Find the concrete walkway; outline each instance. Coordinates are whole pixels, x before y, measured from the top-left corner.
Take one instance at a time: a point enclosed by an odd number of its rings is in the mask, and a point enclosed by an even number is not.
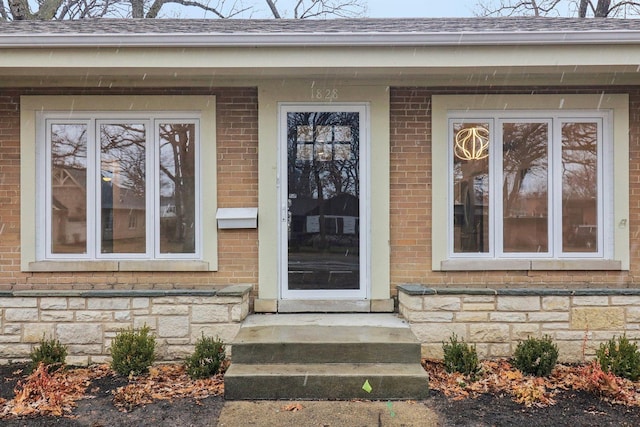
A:
[[[376,401],[226,401],[222,410],[217,426],[222,427],[316,427],[436,427],[441,425],[435,412],[428,408],[423,402],[399,401],[380,402]],[[295,407],[299,410],[290,410]]]

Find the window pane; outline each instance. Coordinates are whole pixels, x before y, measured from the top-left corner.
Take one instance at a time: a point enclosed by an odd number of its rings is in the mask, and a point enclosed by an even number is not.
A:
[[[99,128],[100,133],[101,221],[101,253],[146,253],[146,245],[145,218],[146,214],[145,203],[145,144],[146,140],[144,124],[136,123],[119,123],[115,124],[101,124]],[[129,227],[133,220],[137,227]],[[138,219],[132,220],[132,215]]]
[[[597,229],[598,220],[597,215],[598,192],[597,187],[597,144],[598,132],[597,123],[589,122],[574,122],[562,124],[562,210],[563,252],[598,252]]]
[[[502,129],[503,159],[503,252],[548,252],[548,141],[549,131],[547,123],[503,123]]]
[[[196,209],[195,196],[195,124],[168,123],[159,125],[160,149],[160,175],[159,180],[160,184],[160,253],[195,253],[195,213]]]
[[[454,123],[452,140],[453,156],[454,249],[454,253],[484,253],[489,252],[489,223],[488,219],[489,211],[489,125],[485,123]]]
[[[55,254],[87,254],[87,126],[83,124],[53,124],[50,131],[51,141],[51,252]]]

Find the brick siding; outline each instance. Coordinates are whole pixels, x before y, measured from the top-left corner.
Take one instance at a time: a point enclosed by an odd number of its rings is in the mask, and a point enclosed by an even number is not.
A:
[[[47,273],[20,273],[19,95],[172,94],[215,95],[217,100],[217,121],[218,207],[256,206],[258,198],[257,137],[257,92],[256,88],[170,89],[26,89],[0,89],[0,290],[47,289],[159,289],[204,287],[239,283],[257,283],[257,230],[221,230],[219,234],[219,271],[188,273],[143,272]],[[431,96],[435,94],[462,94],[469,90],[458,88],[428,88],[398,87],[391,89],[390,119],[391,157],[391,279],[393,288],[402,283],[422,283],[434,286],[504,287],[530,285],[541,287],[629,287],[635,285],[635,274],[640,267],[640,195],[640,140],[640,89],[620,87],[615,92],[630,94],[630,202],[631,270],[627,272],[522,272],[432,272],[431,268]],[[601,93],[606,88],[473,88],[472,93]]]
[[[256,88],[170,89],[96,89],[57,88],[53,89],[0,89],[0,290],[121,289],[194,289],[242,283],[257,284],[257,230],[220,230],[218,236],[219,272],[134,272],[48,273],[25,273],[20,271],[20,182],[19,104],[21,95],[95,95],[99,94],[110,95],[216,95],[217,129],[218,207],[238,207],[257,206],[258,195],[257,140],[257,92]],[[208,221],[215,216],[215,212],[205,212]],[[207,159],[202,159],[202,167],[207,167]]]
[[[640,88],[635,87],[603,88],[560,87],[556,88],[475,88],[471,90],[460,88],[430,88],[396,87],[390,91],[391,154],[391,281],[394,292],[397,285],[405,283],[420,283],[432,287],[486,287],[501,288],[531,286],[542,288],[617,288],[634,287],[640,267],[640,164]],[[433,208],[431,202],[431,95],[462,94],[470,92],[474,94],[536,94],[628,93],[630,98],[630,214],[629,219],[631,242],[631,267],[629,272],[602,271],[511,271],[449,272],[431,271],[431,212]]]

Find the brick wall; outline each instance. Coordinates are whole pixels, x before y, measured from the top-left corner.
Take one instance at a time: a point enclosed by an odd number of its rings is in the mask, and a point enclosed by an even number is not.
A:
[[[20,185],[19,103],[21,95],[52,95],[56,94],[73,95],[124,95],[128,94],[147,95],[190,95],[215,95],[217,103],[217,126],[218,207],[238,207],[257,206],[258,193],[257,146],[257,90],[253,88],[175,89],[97,89],[58,88],[54,89],[0,89],[0,290],[95,289],[151,289],[210,288],[229,284],[248,283],[257,284],[257,230],[220,230],[218,239],[219,261],[219,272],[134,272],[50,273],[20,273]],[[203,159],[202,166],[207,168],[207,160]]]
[[[0,290],[47,289],[161,289],[221,286],[232,283],[257,283],[257,230],[221,230],[219,234],[219,272],[175,273],[144,272],[72,273],[20,273],[19,172],[19,95],[86,94],[212,94],[217,96],[218,146],[218,203],[220,207],[256,206],[258,197],[257,144],[257,90],[253,88],[175,89],[55,89],[0,89],[0,219]],[[627,272],[431,272],[431,179],[430,100],[432,95],[464,93],[460,88],[439,89],[400,87],[391,89],[391,207],[391,269],[392,287],[402,283],[423,283],[434,286],[453,286],[504,287],[530,285],[538,287],[627,287],[635,285],[635,274],[640,267],[640,219],[640,140],[640,88],[617,88],[618,92],[629,93],[631,102],[630,155],[631,183],[631,206],[629,219],[631,240],[631,270]],[[472,93],[597,93],[605,88],[473,88]]]
[[[617,288],[634,287],[637,280],[635,276],[640,270],[640,168],[640,88],[616,88],[615,93],[628,93],[630,97],[630,204],[631,268],[629,272],[563,271],[497,271],[475,272],[447,272],[431,271],[431,146],[431,96],[437,94],[453,94],[476,93],[498,94],[502,93],[517,94],[597,93],[610,92],[611,88],[536,88],[475,88],[471,90],[459,88],[430,88],[398,87],[390,89],[391,136],[391,275],[392,289],[402,283],[419,283],[434,287],[492,287],[501,288],[531,286],[538,288],[575,288],[606,287]]]

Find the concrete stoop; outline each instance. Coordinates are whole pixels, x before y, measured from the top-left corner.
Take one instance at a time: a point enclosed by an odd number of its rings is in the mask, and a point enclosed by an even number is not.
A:
[[[225,398],[229,400],[287,399],[422,399],[428,395],[428,377],[420,364],[420,345],[406,322],[392,314],[280,314],[276,315],[252,315],[246,319],[232,344],[232,363],[225,376]]]

